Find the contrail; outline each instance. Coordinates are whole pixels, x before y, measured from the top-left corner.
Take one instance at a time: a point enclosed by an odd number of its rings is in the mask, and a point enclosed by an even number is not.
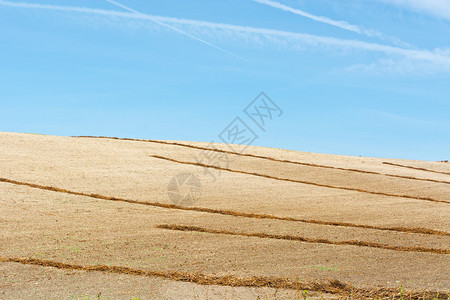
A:
[[[253,1],[262,4],[266,5],[296,14],[316,21],[324,23],[347,30],[358,33],[363,33],[363,29],[358,26],[350,24],[344,21],[338,21],[322,16],[317,16],[298,9],[293,8],[275,1],[269,0],[251,0]]]
[[[157,24],[168,28],[179,33],[212,47],[237,58],[244,61],[249,62],[248,60],[238,55],[224,49],[211,43],[192,35],[186,32],[175,27],[162,22],[155,19],[152,19],[153,22],[157,23]],[[112,4],[122,8],[133,13],[137,15],[141,15],[145,16],[146,15],[138,11],[113,0],[104,0]]]
[[[388,40],[398,45],[405,46],[411,46],[407,43],[402,41],[397,38],[388,36],[378,31],[372,29],[368,29],[361,26],[350,24],[345,21],[340,21],[334,20],[324,16],[320,16],[314,15],[299,9],[294,8],[278,2],[270,0],[252,0],[252,1],[288,12],[308,18],[318,22],[324,23],[333,26],[356,33],[365,35],[369,37],[376,37],[384,40]]]
[[[355,40],[342,39],[331,37],[269,29],[210,22],[203,21],[168,17],[150,15],[141,13],[116,11],[83,7],[60,6],[54,5],[14,2],[0,0],[0,5],[12,7],[41,9],[94,14],[98,15],[118,17],[133,19],[150,20],[158,24],[163,22],[165,27],[172,26],[167,24],[189,25],[212,30],[223,30],[252,35],[259,35],[269,39],[273,37],[283,38],[292,42],[299,41],[315,46],[332,46],[347,49],[355,49],[383,53],[393,55],[398,55],[416,60],[426,61],[441,65],[450,66],[450,57],[444,54],[427,50],[415,50],[392,46]],[[216,46],[202,40],[200,41],[215,48]],[[190,34],[183,31],[181,33],[191,36]],[[178,28],[172,27],[178,32]],[[199,38],[191,37],[197,40]],[[227,51],[220,48],[221,51]]]

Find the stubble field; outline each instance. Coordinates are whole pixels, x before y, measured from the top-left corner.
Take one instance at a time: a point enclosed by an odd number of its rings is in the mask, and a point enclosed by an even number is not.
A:
[[[230,152],[226,144],[212,150],[207,143],[117,139],[108,138],[47,136],[30,134],[0,133],[0,299],[259,299],[352,299],[411,299],[447,299],[450,292],[450,163],[326,155],[250,146],[243,155]],[[192,185],[168,186],[173,179],[199,179]]]

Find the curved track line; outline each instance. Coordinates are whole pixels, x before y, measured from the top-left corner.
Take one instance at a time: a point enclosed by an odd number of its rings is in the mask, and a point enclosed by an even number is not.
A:
[[[156,228],[179,231],[197,232],[229,235],[264,238],[294,241],[309,243],[314,243],[334,245],[345,246],[353,246],[377,248],[396,251],[409,252],[415,252],[439,254],[450,254],[450,250],[446,249],[429,248],[421,247],[410,247],[394,246],[386,244],[377,243],[353,240],[347,241],[333,241],[325,239],[313,239],[305,237],[289,235],[277,235],[262,233],[243,233],[221,230],[210,229],[202,227],[164,224],[156,226]]]
[[[399,164],[387,162],[383,162],[383,164],[389,165],[406,168],[417,170],[425,171],[435,173],[441,174],[450,175],[450,173],[446,172],[443,172],[429,169],[416,167]]]
[[[450,232],[436,230],[424,228],[412,227],[387,227],[341,222],[302,219],[290,217],[284,217],[265,214],[249,213],[227,210],[222,210],[200,207],[188,207],[171,204],[167,204],[156,202],[149,202],[113,197],[96,194],[92,194],[73,191],[50,186],[46,186],[30,183],[17,181],[4,178],[0,178],[0,182],[31,187],[32,188],[80,196],[88,197],[101,200],[114,201],[157,207],[162,208],[188,211],[192,211],[230,216],[258,219],[269,219],[276,220],[297,222],[327,226],[348,227],[399,232],[405,233],[422,234],[444,236],[450,236]]]
[[[371,289],[354,287],[348,284],[335,280],[330,280],[319,282],[300,282],[291,278],[281,277],[275,277],[255,276],[243,278],[232,275],[215,276],[199,273],[192,273],[176,271],[165,271],[134,269],[129,267],[117,266],[95,265],[80,265],[46,260],[31,258],[26,258],[0,257],[0,262],[9,262],[46,267],[52,267],[57,269],[122,274],[138,276],[153,277],[183,282],[188,282],[203,285],[215,285],[235,287],[254,287],[258,288],[265,287],[277,289],[287,289],[299,291],[305,290],[326,293],[355,297],[355,299],[378,299],[376,298],[390,299],[399,295],[398,289],[386,288],[377,288]],[[404,292],[403,297],[410,299],[421,299],[439,297],[435,299],[448,299],[447,295],[437,292],[424,291],[422,292]]]
[[[175,142],[171,142],[156,140],[142,139],[120,138],[115,137],[95,136],[74,136],[80,138],[91,138],[121,140],[130,141],[145,142],[154,143],[177,146],[208,151],[218,152],[240,156],[250,157],[285,163],[300,165],[319,168],[332,169],[367,174],[378,175],[390,177],[406,179],[411,180],[424,181],[436,183],[450,184],[450,181],[445,181],[407,176],[383,173],[372,171],[358,170],[360,169],[345,168],[301,162],[297,161],[285,160],[266,156],[262,156],[254,154],[239,153],[215,148],[210,148],[186,144]]]
[[[181,161],[174,159],[157,155],[151,155],[150,157],[169,161],[177,163],[184,164],[199,166],[203,167],[244,174],[267,178],[277,180],[298,183],[310,185],[327,188],[359,192],[364,193],[378,195],[393,197],[427,201],[442,203],[450,204],[450,201],[436,199],[428,197],[418,197],[407,195],[392,194],[380,192],[370,191],[356,188],[352,188],[339,186],[335,186],[324,184],[317,183],[308,181],[285,178],[275,177],[270,175],[251,172],[237,170],[210,165],[195,162],[191,162]]]

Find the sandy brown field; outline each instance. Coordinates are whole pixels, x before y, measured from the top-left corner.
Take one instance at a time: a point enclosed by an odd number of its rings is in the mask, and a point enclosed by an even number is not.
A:
[[[301,299],[310,297],[314,299],[394,299],[447,299],[450,292],[450,163],[327,155],[249,146],[244,155],[230,153],[227,145],[219,145],[216,150],[205,150],[207,143],[127,140],[103,138],[46,136],[30,134],[0,133],[0,299]],[[168,183],[179,173],[193,174],[201,182],[201,192],[193,205],[187,206],[171,202],[168,195]],[[227,165],[214,163],[213,158],[229,161]],[[178,191],[185,196],[188,190]]]

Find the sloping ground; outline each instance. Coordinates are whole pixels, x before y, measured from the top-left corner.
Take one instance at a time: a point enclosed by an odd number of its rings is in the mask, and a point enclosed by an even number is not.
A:
[[[8,133],[0,133],[0,258],[3,277],[0,286],[0,299],[31,299],[42,296],[59,298],[98,293],[114,298],[180,298],[181,293],[187,299],[203,298],[244,299],[261,298],[294,299],[305,289],[313,296],[362,298],[399,296],[399,286],[414,298],[421,296],[447,298],[446,293],[450,292],[450,174],[450,165],[445,163],[352,157],[307,153],[250,146],[243,155],[234,154],[223,144],[213,151],[204,143],[124,140],[101,138],[77,138]],[[167,190],[170,180],[179,173],[194,174],[201,183],[201,195],[192,206],[174,205],[169,199]],[[31,282],[42,284],[42,277],[48,277],[49,287],[35,289]],[[77,281],[66,278],[61,272],[71,273]],[[109,280],[119,280],[121,285],[107,285]],[[93,282],[105,288],[95,291]]]

